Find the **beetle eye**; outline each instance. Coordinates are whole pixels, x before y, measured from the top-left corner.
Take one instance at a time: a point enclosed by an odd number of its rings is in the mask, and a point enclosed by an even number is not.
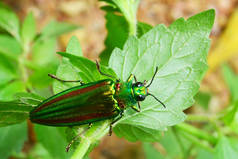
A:
[[[135,83],[135,86],[138,87],[142,87],[143,85],[143,83],[139,82]]]
[[[139,101],[143,101],[145,98],[145,96],[143,95],[138,95],[136,100]]]

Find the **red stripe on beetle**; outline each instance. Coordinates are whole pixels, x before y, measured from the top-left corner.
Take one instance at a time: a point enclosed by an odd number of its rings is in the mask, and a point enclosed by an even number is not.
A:
[[[109,112],[111,113],[95,113],[88,115],[82,116],[78,116],[69,118],[59,119],[34,119],[33,121],[37,123],[44,123],[42,124],[46,123],[50,125],[51,124],[55,124],[59,123],[62,124],[67,123],[78,122],[86,120],[88,120],[96,118],[103,117],[112,116],[114,112]]]
[[[88,92],[93,89],[95,89],[104,85],[108,84],[107,81],[106,82],[100,83],[87,87],[77,90],[73,91],[58,97],[46,103],[45,103],[41,106],[35,109],[33,112],[37,112],[46,107],[49,105],[64,99],[66,98],[75,96],[79,94]]]

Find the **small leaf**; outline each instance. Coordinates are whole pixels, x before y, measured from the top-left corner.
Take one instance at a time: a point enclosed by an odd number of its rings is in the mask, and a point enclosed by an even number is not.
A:
[[[39,88],[43,88],[47,87],[52,83],[53,79],[48,76],[49,72],[51,74],[55,73],[56,69],[57,69],[58,63],[55,63],[59,61],[57,60],[55,60],[55,62],[50,63],[45,66],[38,66],[31,75],[29,79],[29,80],[34,87]]]
[[[0,53],[4,53],[3,54],[12,58],[17,59],[17,58],[22,52],[21,46],[20,45],[18,41],[14,38],[8,35],[1,34],[0,39]]]
[[[193,104],[193,96],[197,93],[199,86],[199,82],[203,76],[207,68],[206,59],[207,53],[210,45],[210,41],[208,37],[214,21],[214,10],[209,10],[191,17],[186,22],[183,18],[176,20],[168,29],[163,25],[159,25],[145,34],[139,39],[135,37],[130,37],[123,47],[123,50],[115,49],[112,54],[109,62],[109,66],[114,69],[120,79],[124,81],[128,78],[131,73],[135,75],[139,81],[148,80],[152,77],[156,66],[158,66],[158,72],[149,91],[153,94],[165,104],[167,108],[165,109],[157,102],[152,98],[148,97],[142,104],[142,111],[139,113],[134,113],[127,111],[125,117],[120,120],[117,125],[121,130],[128,133],[128,135],[133,134],[134,129],[137,127],[146,133],[146,129],[165,130],[167,126],[171,126],[183,121],[186,118],[182,111]],[[114,128],[117,135],[121,136],[118,130],[119,128]],[[124,125],[131,125],[131,129],[124,128]],[[142,141],[144,137],[140,136]],[[123,136],[128,139],[128,136]]]
[[[68,143],[64,137],[65,136],[62,136],[59,130],[59,128],[46,126],[36,125],[35,126],[35,130],[37,134],[37,138],[39,142],[43,145],[52,157],[53,158],[62,159],[69,158],[70,154],[65,152],[65,147],[66,147]]]
[[[52,63],[50,64],[57,62],[58,59],[57,58],[55,53],[56,47],[56,39],[52,38],[50,38],[46,41],[38,41],[35,43],[34,44],[32,50],[32,61],[35,65],[43,67],[48,65],[46,64]]]
[[[21,151],[25,141],[27,140],[27,128],[25,123],[21,124],[6,127],[2,128],[0,128],[0,149],[1,159],[8,159],[14,151],[16,153],[22,152]],[[0,116],[1,118],[1,114]]]
[[[151,29],[154,28],[150,25],[142,22],[138,22],[137,27],[137,37],[139,38],[146,33]]]
[[[221,137],[217,145],[216,146],[215,157],[213,158],[220,159],[226,159],[224,158],[231,159],[236,159],[238,155],[238,141],[235,139],[231,139],[233,140],[226,138],[228,137]]]
[[[22,92],[15,94],[15,98],[17,99],[22,103],[32,106],[36,106],[41,102],[45,99],[44,98],[36,94],[23,92]]]
[[[105,17],[106,19],[106,26],[108,33],[105,42],[104,42],[106,47],[104,51],[100,54],[100,63],[104,65],[108,65],[108,62],[112,52],[114,48],[118,48],[122,49],[124,44],[127,39],[129,35],[128,24],[125,18],[122,16],[117,15],[111,12],[107,12]],[[151,29],[153,27],[148,24],[140,22],[138,22],[137,27],[137,33],[138,37],[140,37]]]
[[[7,57],[8,56],[6,56],[2,54],[0,54],[0,83],[0,87],[2,87],[1,85],[3,85],[18,77],[19,76],[17,70],[17,61]],[[6,84],[5,86],[7,86]],[[1,91],[0,93],[1,95]]]
[[[72,24],[71,24],[63,22],[51,21],[48,25],[44,27],[41,33],[40,39],[43,40],[48,40],[48,38],[55,38],[65,33],[70,32],[74,30],[79,28],[80,27]]]
[[[68,53],[70,53],[77,56],[83,56],[82,50],[79,42],[77,37],[76,36],[72,36],[67,46],[66,51]]]
[[[23,24],[21,30],[21,35],[24,45],[30,45],[28,44],[32,41],[36,34],[36,23],[32,12],[30,12],[26,17],[23,22]]]
[[[63,58],[62,61],[57,70],[56,75],[58,77],[61,79],[68,80],[79,80],[81,79],[78,72],[69,61],[67,58]],[[77,37],[73,36],[70,40],[67,46],[66,51],[67,52],[74,55],[79,56],[83,56],[82,50],[78,40]],[[65,89],[81,84],[78,82],[63,82],[65,83],[55,80],[54,79],[53,87],[54,93],[58,93]]]
[[[13,36],[19,41],[20,41],[19,30],[19,20],[16,14],[10,9],[6,7],[3,7],[3,5],[0,5],[0,27],[7,31],[8,32]]]
[[[18,100],[14,100],[16,101],[12,101],[6,102],[0,101],[0,126],[8,126],[14,124],[20,123],[24,121],[29,118],[29,111],[31,111],[33,107],[32,106],[32,105],[27,104],[23,103]]]
[[[79,74],[82,80],[86,83],[96,81],[102,79],[107,79],[110,77],[100,75],[100,74],[97,69],[95,63],[91,61],[86,58],[77,56],[70,54],[62,52],[58,52],[58,54],[62,55],[64,57],[68,58],[72,64],[76,67],[79,72]],[[101,64],[101,68],[102,72],[107,73],[115,77],[116,78],[115,74],[113,70],[102,65]]]
[[[123,49],[122,48],[125,42],[128,37],[128,25],[124,17],[116,15],[108,11],[105,17],[106,19],[106,26],[108,33],[107,37],[105,41],[105,45],[106,47],[104,51],[100,54],[100,62],[104,65],[108,65],[108,62],[112,51],[115,47]]]
[[[233,102],[238,100],[238,85],[237,80],[238,82],[238,76],[236,75],[235,74],[228,65],[224,65],[222,68],[223,76],[227,85],[228,85],[229,89],[231,93],[232,99]]]
[[[19,92],[24,92],[25,90],[24,83],[21,81],[13,81],[15,82],[11,82],[11,83],[0,86],[0,100],[5,101],[9,101],[13,99],[14,99],[14,95]]]

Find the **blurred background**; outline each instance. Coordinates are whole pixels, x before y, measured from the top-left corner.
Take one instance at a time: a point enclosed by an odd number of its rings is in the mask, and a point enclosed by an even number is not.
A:
[[[141,0],[139,7],[137,16],[139,21],[148,23],[154,26],[157,24],[163,23],[168,26],[176,19],[181,17],[187,18],[199,12],[212,8],[216,9],[216,17],[214,26],[211,34],[212,44],[208,57],[209,69],[202,82],[200,90],[196,98],[196,104],[185,112],[187,113],[210,113],[211,115],[221,111],[230,105],[231,97],[231,93],[224,77],[224,71],[228,68],[238,74],[238,12],[237,8],[238,0]],[[11,0],[1,0],[6,4],[12,8],[22,21],[27,14],[31,11],[36,19],[38,31],[51,20],[54,19],[81,26],[81,28],[69,33],[62,35],[58,38],[57,48],[53,52],[65,50],[67,44],[72,35],[77,36],[81,44],[84,56],[92,60],[98,59],[99,54],[104,50],[104,41],[107,34],[105,26],[105,13],[99,8],[104,4],[95,0],[19,0],[15,1]],[[139,142],[130,143],[113,135],[110,137],[105,136],[99,146],[92,151],[89,158],[96,159],[141,159],[150,157],[149,153],[150,149],[147,145]],[[166,150],[160,143],[155,143],[151,146],[162,154],[167,154]],[[223,64],[226,64],[225,69]]]

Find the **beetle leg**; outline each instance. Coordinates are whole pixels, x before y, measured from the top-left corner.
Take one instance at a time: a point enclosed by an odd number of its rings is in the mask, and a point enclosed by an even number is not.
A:
[[[66,152],[68,152],[73,143],[83,134],[89,129],[92,127],[92,123],[89,123],[89,126],[82,131],[82,132],[75,136],[67,146],[66,148]]]
[[[65,80],[61,79],[56,76],[52,74],[48,74],[48,76],[59,81],[64,82],[80,82],[81,85],[85,84],[82,82],[84,81],[78,80]]]
[[[140,103],[138,101],[138,108],[135,106],[130,107],[137,112],[140,112],[141,110]]]
[[[100,65],[96,59],[96,65],[97,69],[100,74],[111,78],[116,78],[114,76],[104,73],[101,71]]]
[[[112,128],[113,124],[120,120],[123,116],[124,114],[123,115],[124,111],[120,111],[120,115],[119,113],[120,116],[116,119],[110,123],[109,134],[107,135],[111,136],[112,134]]]

